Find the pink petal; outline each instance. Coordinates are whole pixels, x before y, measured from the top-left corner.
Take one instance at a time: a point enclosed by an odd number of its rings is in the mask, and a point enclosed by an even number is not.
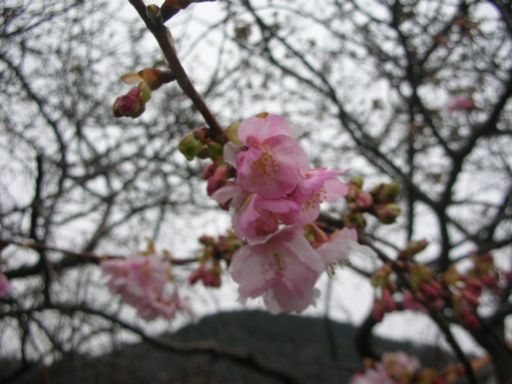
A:
[[[324,266],[321,259],[316,251],[312,248],[310,244],[304,236],[300,227],[293,227],[289,228],[285,228],[282,232],[289,231],[293,233],[293,237],[288,241],[284,243],[280,244],[285,254],[292,254],[305,264],[315,271],[320,272],[324,270]]]
[[[264,245],[260,246],[246,246],[242,247],[234,253],[232,262],[229,269],[232,277],[239,285],[239,293],[242,298],[254,298],[262,294],[268,289],[272,282],[274,275],[272,269],[268,267],[268,262],[265,257],[267,253]]]
[[[271,212],[278,213],[286,213],[295,210],[299,209],[299,205],[295,202],[290,200],[284,199],[277,199],[271,200],[258,197],[255,203],[257,207]]]
[[[263,147],[271,149],[275,154],[279,162],[295,167],[298,171],[307,168],[309,163],[309,159],[307,155],[300,145],[295,140],[288,136],[280,135],[271,137],[264,141]]]
[[[324,186],[325,192],[325,200],[330,203],[334,203],[339,198],[346,196],[348,192],[348,186],[337,179],[330,179],[325,182]]]
[[[237,154],[241,151],[241,147],[240,147],[235,144],[231,142],[228,142],[224,145],[223,150],[223,158],[226,163],[234,167],[236,167],[236,158]]]
[[[225,186],[221,188],[220,188],[211,195],[211,198],[217,202],[218,203],[222,205],[228,202],[234,198],[239,191],[239,187],[233,184],[229,184]]]
[[[244,120],[240,125],[238,132],[238,136],[241,142],[247,145],[253,146],[257,143],[261,143],[272,136],[282,135],[289,136],[291,133],[291,128],[287,123],[284,117],[277,115],[270,115],[263,119],[254,117]],[[250,139],[251,136],[254,139]]]
[[[314,287],[318,277],[318,272],[299,264],[293,264],[291,267],[285,270],[285,277],[278,278],[272,289],[273,296],[276,302],[283,311],[291,312],[289,311],[301,312],[314,303],[318,292]]]

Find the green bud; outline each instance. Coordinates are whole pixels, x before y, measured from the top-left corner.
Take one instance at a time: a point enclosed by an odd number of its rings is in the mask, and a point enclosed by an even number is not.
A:
[[[229,140],[230,141],[237,145],[241,146],[242,144],[238,137],[238,129],[241,123],[237,122],[233,122],[225,131],[225,133]]]
[[[210,158],[215,161],[217,159],[222,158],[223,154],[223,145],[213,141],[212,141],[208,144],[207,149],[208,147],[208,153]]]
[[[147,5],[146,12],[148,18],[153,26],[157,27],[162,25],[163,21],[162,13],[160,7],[154,4]]]
[[[405,249],[404,250],[400,252],[399,257],[403,259],[409,259],[411,258],[425,249],[428,245],[428,241],[424,240],[416,240],[409,242]]]
[[[203,146],[200,141],[197,140],[192,132],[185,135],[181,140],[178,147],[179,151],[184,155],[186,159],[190,161],[194,159],[200,152],[202,150]]]
[[[396,198],[399,196],[401,188],[400,184],[396,182],[391,182],[393,183],[381,184],[379,185],[371,192],[379,203],[390,203],[395,202]]]
[[[360,189],[362,188],[364,183],[364,179],[361,177],[354,177],[349,180],[349,184],[351,184],[359,188]]]

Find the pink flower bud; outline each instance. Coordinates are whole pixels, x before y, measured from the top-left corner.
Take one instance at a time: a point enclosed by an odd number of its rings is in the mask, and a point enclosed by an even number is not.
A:
[[[400,206],[396,204],[386,204],[382,205],[375,205],[374,210],[375,214],[382,224],[390,224],[395,222],[397,218],[400,214],[401,210]]]
[[[357,196],[356,203],[357,207],[361,209],[366,209],[370,207],[373,203],[374,201],[372,195],[368,192],[362,192]]]
[[[487,275],[483,277],[482,278],[482,282],[484,286],[488,288],[492,288],[496,287],[497,283],[497,279],[495,275]]]
[[[217,167],[214,172],[212,176],[208,179],[207,188],[207,193],[209,197],[219,189],[225,186],[230,175],[232,168],[228,165],[222,165],[224,166]]]
[[[209,287],[220,287],[221,283],[220,275],[212,269],[206,269],[205,264],[201,264],[198,269],[192,272],[188,279],[190,284],[192,285],[196,283],[201,280],[204,286]]]
[[[476,106],[473,99],[471,97],[467,96],[456,96],[451,99],[447,105],[447,107],[448,111],[453,112],[468,112],[473,110],[476,109]]]
[[[217,168],[217,164],[215,163],[211,163],[203,172],[202,176],[204,180],[208,180],[211,176],[212,177],[215,172]]]
[[[387,288],[383,288],[382,291],[382,304],[385,311],[386,312],[392,312],[397,309],[396,308],[396,304],[393,299],[391,291]]]
[[[119,97],[114,101],[113,108],[113,115],[116,117],[130,117],[135,118],[139,116],[144,112],[145,108],[145,103],[142,99],[142,93],[140,87],[135,87],[130,90],[127,94]]]
[[[421,284],[420,289],[422,293],[428,301],[429,300],[434,300],[438,298],[440,294],[441,293],[439,288],[435,283],[434,281],[428,281]]]
[[[372,315],[373,319],[377,322],[381,322],[383,320],[384,316],[384,311],[381,302],[376,299],[375,299],[373,304],[372,311]]]
[[[479,328],[480,326],[480,322],[477,316],[473,313],[466,309],[462,309],[459,313],[460,318],[463,324],[469,329],[474,330]]]
[[[463,291],[462,289],[462,297],[466,303],[467,304],[471,307],[476,308],[479,304],[479,299],[477,295],[476,295],[468,289],[464,289]]]
[[[423,306],[416,301],[410,291],[406,291],[404,294],[403,301],[403,306],[405,309],[412,310],[422,310]]]

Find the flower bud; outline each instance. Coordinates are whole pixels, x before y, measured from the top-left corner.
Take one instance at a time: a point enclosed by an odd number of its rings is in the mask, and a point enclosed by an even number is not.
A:
[[[479,328],[480,326],[480,321],[476,315],[467,309],[464,308],[459,311],[459,316],[464,326],[471,330],[475,330]]]
[[[447,103],[447,107],[448,111],[453,112],[468,112],[472,111],[477,108],[476,107],[475,103],[472,97],[468,96],[457,96],[453,98],[452,98],[448,104]]]
[[[167,71],[163,71],[158,69],[152,68],[145,68],[137,73],[143,81],[148,85],[151,90],[155,90],[159,88],[164,84],[169,82],[175,79],[175,76],[171,72]]]
[[[180,152],[184,155],[186,159],[190,161],[194,159],[201,151],[203,147],[203,145],[200,141],[196,139],[193,132],[189,132],[182,138],[179,144],[178,148]]]
[[[451,286],[458,282],[460,279],[460,275],[454,266],[452,265],[443,275],[442,279],[443,283],[447,285],[447,286]]]
[[[363,229],[364,229],[366,225],[366,221],[362,213],[356,212],[348,212],[343,218],[343,222],[348,228]]]
[[[382,204],[395,202],[400,193],[401,188],[400,184],[396,182],[391,183],[383,184],[378,185],[372,192],[372,194],[375,198],[377,202]]]
[[[226,185],[230,172],[231,166],[227,165],[222,165],[224,166],[217,167],[212,176],[208,179],[207,188],[207,193],[209,197],[219,189]]]
[[[152,25],[156,27],[161,26],[163,22],[163,18],[161,10],[158,6],[154,4],[151,4],[146,6],[146,14],[148,18]]]
[[[242,144],[238,137],[238,129],[240,125],[240,123],[238,122],[234,122],[227,127],[229,128],[226,128],[225,133],[228,139],[233,143],[239,146],[243,145]]]
[[[119,97],[115,100],[112,108],[114,117],[130,117],[135,118],[139,116],[144,112],[145,108],[145,102],[143,99],[141,90],[138,86],[130,90],[127,94]]]
[[[394,223],[401,212],[401,207],[397,204],[386,204],[384,205],[378,205],[374,206],[374,213],[381,223],[385,224],[389,224]]]
[[[211,163],[203,172],[202,176],[204,180],[208,180],[209,178],[213,176],[217,168],[217,164],[215,163]]]
[[[393,299],[391,291],[389,288],[383,288],[382,291],[382,305],[384,309],[385,312],[393,312],[396,308],[396,304]]]
[[[410,259],[417,254],[424,250],[428,245],[428,241],[427,241],[423,239],[421,240],[417,240],[409,242],[405,249],[400,252],[399,254],[399,258],[402,259]]]
[[[384,317],[384,313],[383,308],[381,302],[376,299],[375,299],[373,304],[372,311],[372,315],[373,319],[377,322],[381,322],[382,321]]]
[[[349,185],[352,185],[360,190],[363,186],[364,182],[364,179],[361,177],[354,177],[349,180]]]
[[[374,200],[372,196],[369,192],[362,192],[360,193],[359,193],[356,199],[356,204],[358,208],[363,209],[367,209],[373,205]]]
[[[423,306],[414,299],[414,297],[410,291],[406,291],[403,296],[403,302],[402,302],[404,309],[413,310],[422,310]]]
[[[214,161],[218,161],[218,160],[223,158],[223,145],[218,143],[214,141],[211,141],[207,146],[208,154],[209,158],[210,158]]]

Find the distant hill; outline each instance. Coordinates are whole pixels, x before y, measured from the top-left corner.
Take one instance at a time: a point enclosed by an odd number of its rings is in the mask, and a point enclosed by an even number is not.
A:
[[[337,350],[337,361],[331,360],[325,319],[288,315],[274,315],[259,311],[242,311],[217,314],[203,318],[200,322],[184,327],[173,335],[163,334],[160,338],[184,341],[214,340],[220,344],[252,352],[257,358],[292,373],[304,383],[323,384],[342,384],[348,382],[353,372],[346,370],[346,364],[359,365],[358,357],[353,345],[354,327],[347,324],[333,323],[333,332]],[[125,345],[111,353],[95,357],[75,356],[65,358],[48,369],[48,381],[42,381],[42,370],[36,369],[20,378],[16,383],[83,384],[240,384],[272,384],[280,382],[231,362],[202,355],[183,356],[158,350],[144,342]],[[376,349],[389,351],[404,350],[421,357],[423,364],[436,365],[449,359],[449,355],[436,348],[375,338]],[[0,383],[7,372],[0,367]]]

